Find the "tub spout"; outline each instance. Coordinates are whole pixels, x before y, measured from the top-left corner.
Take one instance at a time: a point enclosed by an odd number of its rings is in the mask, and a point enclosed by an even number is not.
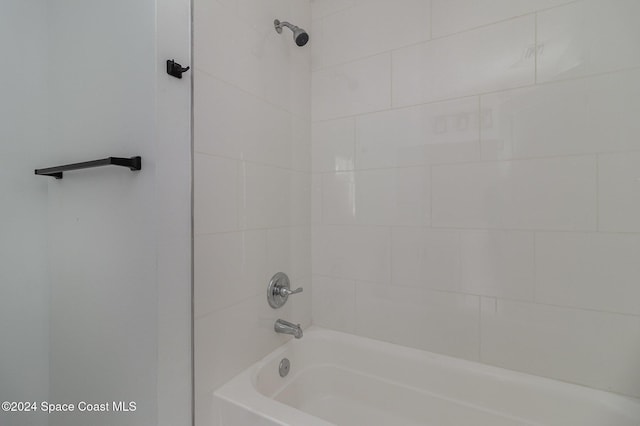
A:
[[[303,335],[303,331],[298,323],[297,325],[281,319],[277,319],[275,323],[274,328],[275,332],[284,334],[288,334],[293,335],[296,339],[300,339]]]

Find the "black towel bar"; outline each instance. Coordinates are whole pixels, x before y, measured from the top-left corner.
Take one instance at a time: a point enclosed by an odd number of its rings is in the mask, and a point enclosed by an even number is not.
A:
[[[129,158],[113,157],[91,161],[77,163],[35,170],[35,174],[54,177],[57,179],[62,179],[64,171],[76,170],[111,165],[126,167],[133,171],[136,170],[141,170],[141,157],[139,156]]]

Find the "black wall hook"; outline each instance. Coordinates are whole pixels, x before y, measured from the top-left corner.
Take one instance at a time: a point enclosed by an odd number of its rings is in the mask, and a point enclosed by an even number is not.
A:
[[[185,68],[182,68],[181,64],[178,63],[173,60],[167,60],[167,74],[180,79],[182,78],[182,74],[190,69],[189,65]]]

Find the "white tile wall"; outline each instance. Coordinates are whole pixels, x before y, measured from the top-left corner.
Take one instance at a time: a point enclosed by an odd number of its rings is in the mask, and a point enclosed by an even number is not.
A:
[[[475,296],[457,294],[419,289],[373,285],[369,283],[357,283],[356,310],[357,319],[356,328],[358,334],[402,345],[426,349],[468,359],[478,359],[478,340],[479,298]]]
[[[312,16],[313,20],[317,20],[331,14],[345,9],[355,5],[356,0],[312,0]]]
[[[273,19],[289,20],[306,29],[311,29],[311,13],[309,0],[196,0],[194,6],[194,124],[195,136],[194,193],[195,239],[194,243],[195,311],[196,425],[210,425],[219,414],[211,404],[211,391],[289,339],[273,332],[273,323],[278,317],[307,326],[311,320],[311,210],[312,206],[311,165],[311,105],[310,46],[301,49],[294,44],[289,33],[277,34],[273,28]],[[276,312],[267,305],[265,290],[271,276],[280,271],[287,272],[294,286],[303,286],[305,291]],[[232,334],[227,327],[232,322],[235,328]]]
[[[313,323],[319,326],[355,334],[356,308],[356,281],[316,275],[313,278],[313,294],[312,298],[313,310]]]
[[[538,61],[538,82],[583,76],[608,71],[640,66],[640,52],[637,41],[640,37],[640,30],[636,19],[640,14],[640,3],[635,0],[588,0],[577,2],[558,8],[538,13],[538,43],[540,50]]]
[[[339,13],[335,13],[323,18],[321,24],[323,29],[320,37],[316,38],[314,46],[320,51],[319,63],[314,64],[315,68],[319,66],[326,67],[350,61],[427,40],[430,36],[430,0],[396,0],[392,2],[385,0],[369,0],[365,2],[356,2],[355,7],[347,7]],[[384,16],[384,20],[379,19]]]
[[[242,212],[242,225],[248,229],[282,227],[291,224],[292,219],[290,210],[292,198],[292,172],[284,169],[245,162],[241,168],[244,186],[244,192]]]
[[[418,167],[375,170],[353,172],[343,172],[331,174],[325,174],[322,183],[322,191],[323,207],[322,216],[325,224],[395,225],[418,226],[428,224],[430,212],[429,199],[430,176],[427,169]]]
[[[605,231],[628,232],[640,232],[640,152],[624,153],[598,156],[599,173],[599,229]]]
[[[289,111],[295,112],[293,100],[306,97],[300,92],[306,85],[305,78],[292,85],[292,78],[298,77],[301,70],[310,69],[294,55],[308,55],[308,50],[301,52],[291,43],[292,39],[284,33],[280,35],[273,30],[273,14],[280,10],[283,16],[293,12],[293,0],[270,0],[266,2],[254,2],[254,6],[232,7],[237,5],[226,6],[216,1],[202,1],[194,5],[194,50],[199,53],[194,56],[194,64],[197,69]],[[256,21],[259,16],[268,21]]]
[[[640,4],[632,0],[593,1],[547,0],[437,0],[381,4],[346,0],[313,0],[313,31],[318,33],[313,55],[312,249],[314,282],[319,288],[313,300],[313,321],[328,327],[640,397],[637,357],[640,352],[639,268],[640,198],[640,122],[635,116],[640,109],[640,35],[634,21]],[[385,37],[386,28],[366,39],[373,24],[404,17],[408,31]],[[388,317],[409,325],[401,330],[389,327]],[[428,22],[419,29],[413,25],[426,14]],[[345,288],[345,299],[336,299],[335,291]]]
[[[482,299],[481,356],[483,361],[510,369],[523,370],[531,373],[630,395],[640,395],[640,370],[637,365],[640,352],[640,317],[503,300],[488,300]]]
[[[596,160],[594,156],[523,160],[510,162],[506,161],[434,166],[432,182],[432,222],[434,226],[445,227],[519,229],[574,230],[595,230],[597,213],[596,190]]]
[[[234,230],[238,230],[238,223],[239,205],[241,197],[239,179],[239,163],[233,160],[196,153],[194,157],[194,182],[208,183],[204,185],[194,185],[194,234],[200,234]]]
[[[319,226],[313,228],[312,238],[313,248],[313,273],[317,274],[371,282],[386,283],[390,282],[390,252],[391,248],[389,228],[368,226]]]
[[[194,315],[198,318],[221,309],[238,303],[248,298],[263,293],[264,279],[273,269],[268,267],[267,258],[267,232],[263,230],[256,231],[234,232],[198,235],[194,238],[194,279],[197,284],[194,294]]]
[[[479,102],[477,96],[458,100],[448,101],[406,108],[389,110],[357,117],[356,124],[356,153],[358,169],[412,166],[437,163],[477,161],[480,153]]]
[[[292,281],[292,285],[296,285],[296,281],[308,280],[310,277],[311,263],[311,228],[308,226],[292,226],[289,227],[270,229],[266,231],[267,235],[267,249],[265,258],[268,262],[267,267],[269,271],[286,271]],[[264,292],[264,283],[259,284],[260,292]]]
[[[481,97],[482,123],[482,154],[485,159],[525,158],[574,155],[588,153],[640,150],[640,122],[634,118],[640,107],[640,71],[634,70],[625,72],[538,86],[493,94]]]
[[[640,314],[640,284],[640,235],[600,233],[539,233],[536,237],[536,262],[537,266],[536,301],[550,304],[633,314]]]
[[[383,54],[314,72],[312,83],[312,113],[315,121],[319,121],[386,109],[390,107],[391,99],[391,56],[388,52]]]
[[[518,16],[570,2],[573,0],[485,0],[481,1],[473,0],[432,0],[432,32],[434,38],[444,36]]]
[[[459,232],[452,230],[444,230],[402,227],[393,229],[392,238],[392,270],[393,284],[399,286],[412,286],[451,291],[458,291],[460,286],[460,237]]]
[[[535,18],[530,15],[491,26],[439,39],[393,51],[393,106],[403,106],[471,95],[521,86],[534,83],[535,75]]]
[[[532,300],[534,291],[534,236],[532,232],[475,230],[475,231],[461,231],[461,259],[460,263],[461,275],[461,290],[466,293],[494,296],[510,299]]]
[[[312,127],[312,166],[314,172],[327,172],[353,170],[355,166],[355,120],[352,118],[341,119],[314,123]]]
[[[195,121],[195,151],[225,157],[263,163],[288,168],[292,168],[292,115],[285,110],[278,108],[246,92],[240,90],[203,72],[196,70],[196,78],[199,83],[199,90],[194,92],[195,106],[206,120]]]

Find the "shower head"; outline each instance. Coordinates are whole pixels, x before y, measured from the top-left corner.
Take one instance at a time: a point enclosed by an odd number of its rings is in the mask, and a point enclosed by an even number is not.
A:
[[[286,27],[293,31],[293,37],[296,44],[301,47],[307,44],[309,37],[308,33],[303,29],[291,24],[287,22],[282,22],[277,19],[273,21],[275,29],[279,34],[282,33],[282,27]]]

